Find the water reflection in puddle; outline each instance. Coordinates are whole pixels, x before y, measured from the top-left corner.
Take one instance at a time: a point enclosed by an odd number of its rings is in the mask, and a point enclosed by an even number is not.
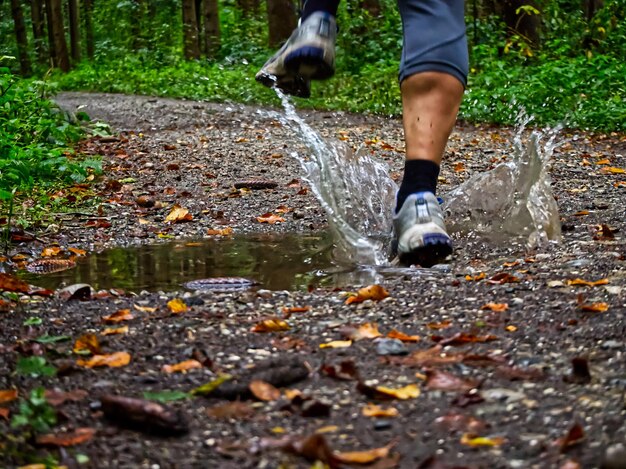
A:
[[[96,253],[84,258],[76,258],[77,266],[73,269],[46,275],[23,274],[23,279],[41,287],[53,289],[77,283],[86,283],[97,289],[121,288],[130,291],[170,291],[183,289],[183,284],[193,280],[217,277],[242,277],[258,282],[258,287],[273,290],[305,290],[310,287],[339,287],[351,285],[363,285],[382,280],[382,276],[413,275],[420,274],[416,269],[348,267],[338,267],[332,260],[333,243],[330,233],[310,234],[262,234],[240,235],[227,238],[179,241],[168,243],[125,248],[115,248]]]

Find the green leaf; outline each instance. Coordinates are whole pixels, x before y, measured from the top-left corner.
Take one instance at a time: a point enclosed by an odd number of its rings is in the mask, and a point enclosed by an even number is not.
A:
[[[220,374],[217,378],[209,382],[194,389],[190,393],[193,395],[198,395],[205,396],[210,394],[222,384],[227,381],[231,380],[234,376],[227,374]]]
[[[180,391],[168,390],[161,391],[153,392],[147,391],[143,393],[143,397],[146,399],[155,401],[163,403],[185,399],[191,397],[189,393],[184,392]]]
[[[62,335],[63,336],[57,336],[43,335],[34,340],[39,343],[46,344],[61,342],[71,340],[71,337]]]
[[[55,367],[48,365],[45,358],[38,356],[34,356],[30,357],[23,357],[18,360],[16,366],[16,372],[18,375],[35,377],[46,376],[54,376],[57,371]]]
[[[30,317],[22,323],[25,326],[37,326],[42,324],[42,319],[38,317]]]

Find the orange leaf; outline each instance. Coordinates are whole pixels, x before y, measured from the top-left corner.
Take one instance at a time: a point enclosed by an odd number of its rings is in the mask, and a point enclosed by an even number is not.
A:
[[[287,213],[291,211],[291,209],[283,205],[280,206],[275,209],[276,214],[277,213],[283,213],[281,214]]]
[[[351,296],[346,299],[345,304],[360,303],[364,301],[369,299],[377,301],[387,298],[389,294],[381,285],[375,284],[359,289],[356,295]]]
[[[284,307],[283,306],[282,311],[285,317],[288,318],[291,314],[296,313],[304,313],[310,311],[311,307],[309,306],[297,307],[299,306],[295,306],[293,307]]]
[[[10,402],[18,398],[18,391],[15,389],[10,389],[8,390],[0,390],[0,404],[2,404]]]
[[[62,248],[58,246],[49,246],[51,247],[47,247],[42,250],[41,257],[52,257],[56,256],[60,253],[62,252]]]
[[[168,374],[176,372],[185,372],[191,369],[195,369],[202,368],[202,364],[199,361],[192,359],[186,360],[176,364],[172,365],[163,365],[162,370],[163,371]]]
[[[505,262],[501,265],[504,267],[514,267],[520,264],[519,261],[513,261],[511,262]]]
[[[165,222],[170,223],[176,223],[186,221],[191,221],[193,218],[192,214],[189,213],[188,209],[184,208],[177,204],[172,207],[172,209],[165,219]]]
[[[91,333],[87,333],[82,335],[76,340],[73,348],[73,352],[76,353],[89,352],[93,354],[97,354],[100,353],[100,345],[96,334]]]
[[[603,285],[609,284],[609,280],[605,278],[606,279],[600,279],[596,281],[588,281],[578,278],[575,279],[566,281],[566,284],[570,286],[588,286],[593,287]]]
[[[328,343],[323,343],[319,345],[319,348],[323,349],[324,348],[346,348],[351,346],[353,341],[349,340],[335,340],[337,341],[326,342]]]
[[[573,216],[585,216],[589,215],[590,212],[586,210],[582,210],[573,214]]]
[[[271,212],[268,212],[256,218],[259,223],[263,223],[274,224],[278,222],[283,222],[287,221],[284,218],[277,215],[272,214]]]
[[[206,233],[207,235],[214,236],[226,236],[231,235],[233,231],[232,226],[231,228],[230,226],[222,229],[208,229]]]
[[[379,337],[382,335],[379,331],[376,323],[369,323],[369,322],[360,326],[356,329],[351,328],[346,335],[346,338],[356,341],[364,339],[371,339]]]
[[[604,159],[599,160],[594,164],[599,165],[605,165],[610,164],[610,160],[606,158]]]
[[[362,411],[362,415],[369,417],[395,417],[399,415],[399,413],[397,409],[393,407],[389,407],[385,409],[377,405],[370,403],[363,407]]]
[[[438,330],[445,329],[451,327],[451,323],[452,324],[450,320],[444,320],[444,321],[437,323],[429,323],[428,322],[427,327],[432,330]]]
[[[615,167],[605,167],[601,169],[601,172],[606,174],[610,173],[613,174],[624,174],[626,173],[626,169],[619,168]]]
[[[256,324],[251,330],[253,332],[261,332],[259,333],[286,331],[291,329],[289,325],[286,321],[276,318],[264,320]]]
[[[583,427],[579,423],[575,423],[568,431],[568,433],[563,437],[558,439],[557,442],[561,449],[561,452],[563,452],[568,448],[575,445],[579,444],[585,437],[585,433]]]
[[[507,303],[488,303],[479,308],[482,310],[489,310],[497,312],[502,312],[507,311],[509,307]]]
[[[10,410],[11,409],[7,408],[0,407],[0,418],[4,418],[3,419],[8,421],[9,420]],[[43,468],[45,469],[45,467]]]
[[[505,327],[505,330],[509,332],[514,332],[518,330],[517,326],[511,325],[509,325]]]
[[[418,342],[420,339],[420,337],[416,335],[408,335],[395,329],[394,329],[387,334],[388,339],[389,338],[396,339],[400,340],[404,342]]]
[[[401,388],[394,389],[382,386],[375,387],[376,392],[386,396],[389,398],[394,398],[402,400],[405,400],[413,398],[417,398],[421,393],[420,389],[417,384],[410,384]]]
[[[133,319],[135,317],[130,313],[130,309],[121,309],[110,315],[106,316],[102,318],[105,323],[118,323],[124,321]]]
[[[606,303],[602,302],[596,302],[598,303],[586,304],[580,304],[579,307],[581,311],[588,312],[593,312],[600,313],[608,311],[609,307],[610,306]]]
[[[90,368],[106,366],[111,367],[121,367],[127,365],[131,360],[130,354],[126,352],[116,352],[111,354],[95,355],[87,360],[77,359],[77,365]]]
[[[102,331],[101,335],[105,336],[112,335],[117,335],[124,334],[128,333],[130,327],[126,326],[120,326],[122,327],[110,328],[106,328]]]
[[[459,162],[455,163],[453,168],[455,172],[463,172],[466,170],[465,165],[463,162]]]
[[[30,290],[29,285],[25,282],[13,276],[4,273],[0,273],[0,291],[6,291],[26,293]]]
[[[394,444],[394,442],[386,446],[369,450],[362,451],[342,452],[334,452],[333,455],[335,459],[344,464],[369,464],[379,459],[387,457]]]
[[[466,275],[465,277],[466,281],[479,281],[485,278],[486,278],[486,274],[483,272],[480,273],[480,274],[472,276],[470,275]]]
[[[175,298],[175,299],[170,300],[167,304],[168,307],[173,314],[178,314],[186,312],[188,308],[186,304],[183,300],[179,298]]]
[[[61,446],[63,447],[74,446],[83,443],[92,439],[96,432],[96,430],[92,428],[79,428],[75,430],[76,431],[57,434],[49,434],[41,435],[36,438],[37,443],[41,445]]]
[[[507,273],[503,272],[502,272],[492,276],[488,281],[489,283],[496,284],[514,283],[518,283],[520,280],[519,278]]]
[[[87,252],[84,250],[77,248],[71,247],[67,250],[78,256],[85,256]]]
[[[260,380],[254,380],[250,383],[249,388],[253,395],[258,399],[264,401],[274,401],[279,399],[281,395],[280,390],[268,383],[264,381]]]

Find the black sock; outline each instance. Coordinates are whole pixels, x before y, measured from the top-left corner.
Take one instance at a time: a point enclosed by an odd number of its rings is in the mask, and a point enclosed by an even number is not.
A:
[[[405,165],[404,176],[397,195],[396,213],[399,211],[407,197],[418,192],[430,192],[435,194],[436,190],[438,176],[440,170],[439,165],[429,160],[406,160]]]
[[[339,4],[339,0],[304,0],[302,7],[301,17],[301,21],[303,21],[309,16],[313,13],[317,11],[322,11],[330,14],[336,17]]]

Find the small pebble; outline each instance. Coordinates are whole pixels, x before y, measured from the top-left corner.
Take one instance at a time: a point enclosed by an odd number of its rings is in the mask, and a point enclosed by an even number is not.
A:
[[[374,424],[374,430],[379,431],[388,429],[392,427],[392,425],[391,421],[387,420],[376,420]]]
[[[383,338],[375,340],[376,346],[376,351],[377,355],[405,355],[409,353],[406,347],[403,342],[398,339]]]

